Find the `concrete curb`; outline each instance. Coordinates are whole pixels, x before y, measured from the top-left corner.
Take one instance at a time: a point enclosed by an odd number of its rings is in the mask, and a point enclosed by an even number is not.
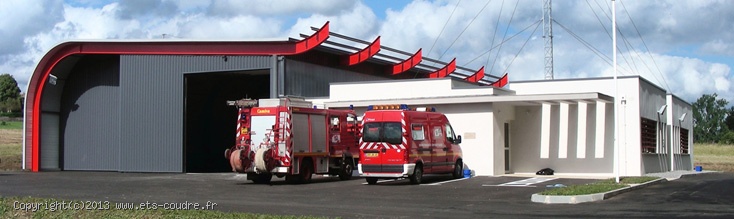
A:
[[[668,180],[664,178],[653,180],[645,183],[632,185],[628,187],[622,188],[607,192],[603,193],[599,193],[583,195],[568,196],[546,195],[541,195],[538,193],[531,195],[531,202],[550,204],[574,204],[588,202],[598,201],[610,198],[616,195],[626,192],[631,191],[649,186],[660,183],[668,181]]]

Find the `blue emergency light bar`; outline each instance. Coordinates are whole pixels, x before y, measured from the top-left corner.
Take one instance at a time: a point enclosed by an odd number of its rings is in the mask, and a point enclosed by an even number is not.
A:
[[[367,109],[368,111],[371,110],[410,110],[410,109],[407,104],[394,104],[390,105],[369,105]]]

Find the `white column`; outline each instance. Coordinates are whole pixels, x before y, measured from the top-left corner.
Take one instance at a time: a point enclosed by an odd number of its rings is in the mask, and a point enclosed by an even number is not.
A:
[[[596,107],[596,128],[595,151],[595,158],[604,158],[605,138],[605,130],[606,108],[606,103],[597,100]]]
[[[674,138],[673,117],[674,113],[676,113],[674,109],[673,104],[672,94],[667,94],[666,97],[666,102],[668,109],[669,107],[666,117],[667,122],[666,127],[669,127],[670,132],[669,134],[668,143],[670,148],[669,152],[670,156],[670,163],[671,171],[675,171],[675,151],[676,151],[674,147],[675,146],[674,142],[675,136]]]
[[[578,102],[578,117],[577,122],[578,120],[577,129],[577,143],[576,158],[585,158],[586,152],[586,139],[587,111],[587,102]]]
[[[542,103],[541,125],[540,154],[540,158],[549,158],[550,139],[551,115],[551,105],[547,103]]]
[[[558,154],[558,158],[566,158],[568,157],[567,153],[568,149],[568,132],[569,126],[568,128],[569,120],[569,104],[565,102],[561,102],[560,105],[559,126],[558,147],[559,147]]]

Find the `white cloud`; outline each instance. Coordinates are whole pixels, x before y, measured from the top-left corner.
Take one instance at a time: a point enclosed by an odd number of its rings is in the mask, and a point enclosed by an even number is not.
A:
[[[16,54],[20,52],[24,49],[23,44],[24,37],[48,30],[53,27],[56,22],[62,20],[63,12],[61,1],[52,1],[48,2],[38,1],[12,0],[5,0],[0,3],[0,14],[3,15],[3,19],[0,19],[0,38],[3,38],[0,42],[0,54]],[[1,62],[4,58],[0,58]]]
[[[721,39],[717,39],[704,43],[699,52],[706,54],[723,55],[730,56],[734,56],[734,46],[734,42],[728,41],[730,42],[725,42]]]
[[[730,81],[734,80],[730,67],[724,64],[718,63],[707,62],[700,59],[656,54],[652,55],[655,60],[654,64],[650,59],[648,54],[643,54],[643,59],[650,67],[649,69],[645,67],[638,61],[638,68],[632,70],[642,76],[651,82],[656,84],[662,88],[670,91],[688,101],[694,101],[703,94],[707,94],[718,93],[720,97],[725,98],[730,100],[734,99],[734,93]],[[606,72],[612,73],[611,67],[607,67]],[[661,69],[658,73],[655,63]]]
[[[189,17],[184,20],[179,21],[179,28],[180,32],[178,36],[184,38],[207,38],[220,39],[265,38],[274,37],[280,34],[281,25],[279,21],[271,19],[264,19],[252,16],[239,16],[223,19],[218,19],[204,16],[201,14]]]
[[[222,0],[218,1],[213,1],[208,13],[214,16],[226,16],[247,15],[264,16],[283,15],[287,16],[296,13],[310,13],[326,15],[328,16],[337,15],[351,9],[358,2],[353,0],[324,0],[314,1],[292,0],[277,1],[265,0],[239,1],[240,0]]]
[[[299,38],[300,33],[308,34],[312,32],[310,27],[321,27],[326,21],[330,21],[330,31],[365,40],[370,41],[373,34],[374,35],[379,24],[376,16],[371,9],[361,3],[357,3],[351,9],[336,15],[329,15],[315,14],[305,18],[298,18],[295,24],[290,28],[288,36]]]

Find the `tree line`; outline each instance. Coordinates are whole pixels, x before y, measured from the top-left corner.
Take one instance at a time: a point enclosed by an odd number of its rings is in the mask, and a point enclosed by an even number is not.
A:
[[[693,132],[694,136],[694,141],[698,143],[709,143],[734,144],[734,106],[728,107],[729,103],[726,99],[718,98],[718,94],[714,93],[712,94],[704,94],[693,103],[693,118],[694,128]]]
[[[0,115],[6,116],[9,115],[21,115],[23,101],[23,97],[19,88],[16,80],[9,74],[2,74],[0,77]]]

